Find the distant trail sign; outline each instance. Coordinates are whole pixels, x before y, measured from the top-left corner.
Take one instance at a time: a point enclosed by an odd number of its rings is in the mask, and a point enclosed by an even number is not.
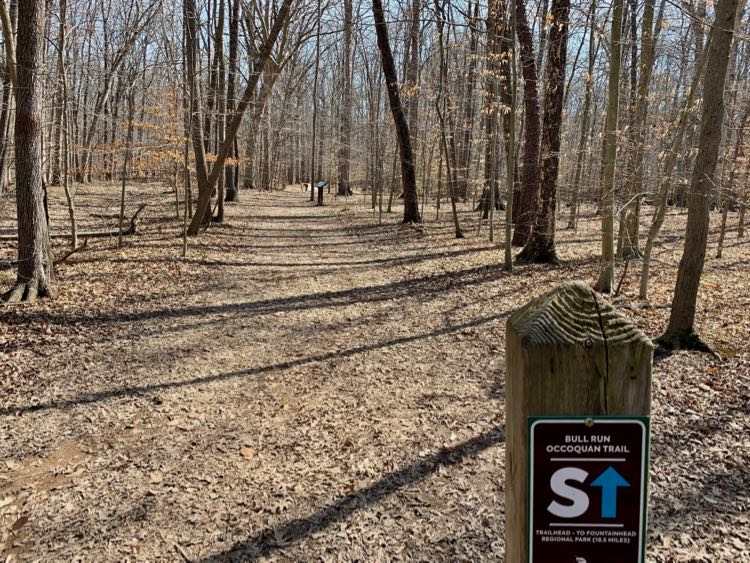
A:
[[[645,541],[649,426],[648,417],[529,417],[529,513],[528,562],[536,563],[644,563]]]

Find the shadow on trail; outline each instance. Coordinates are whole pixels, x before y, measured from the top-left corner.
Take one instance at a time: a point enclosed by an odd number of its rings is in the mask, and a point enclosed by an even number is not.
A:
[[[740,516],[746,513],[746,492],[750,486],[750,470],[733,464],[724,471],[714,472],[708,475],[699,484],[692,480],[679,490],[672,489],[668,483],[663,485],[664,489],[650,499],[651,509],[649,517],[649,529],[654,530],[666,530],[678,528],[685,523],[695,523],[696,520],[709,521],[721,514]]]
[[[161,391],[235,379],[270,374],[278,371],[330,360],[350,357],[359,354],[438,337],[493,322],[508,317],[510,310],[480,318],[461,324],[447,326],[430,332],[400,337],[385,341],[308,356],[274,364],[213,375],[195,377],[187,380],[130,386],[91,393],[81,396],[22,406],[13,406],[0,408],[0,416],[21,414],[56,409],[63,409],[81,405],[97,403],[110,399],[154,394]]]
[[[481,452],[505,441],[505,429],[499,426],[495,426],[469,440],[455,446],[440,449],[427,457],[397,471],[387,474],[374,484],[348,494],[307,517],[294,519],[276,528],[269,528],[260,532],[247,540],[236,544],[227,550],[201,559],[202,563],[215,563],[226,561],[256,559],[268,555],[347,519],[358,511],[381,501],[405,487],[415,484],[444,467],[452,467],[474,457]]]
[[[95,258],[78,260],[75,263],[100,263],[104,262],[122,264],[131,263],[135,264],[150,263],[183,263],[201,266],[220,267],[247,267],[270,268],[295,268],[299,267],[312,268],[322,268],[334,266],[339,267],[351,267],[380,265],[397,266],[420,263],[425,261],[469,255],[480,252],[497,251],[495,247],[481,247],[451,251],[386,258],[363,260],[329,261],[311,262],[269,262],[237,261],[175,258],[177,257],[158,259]]]
[[[409,279],[373,286],[367,286],[329,292],[321,292],[260,301],[212,305],[197,305],[176,309],[159,309],[141,312],[86,315],[72,315],[31,312],[7,317],[4,321],[10,324],[23,324],[34,321],[61,325],[97,326],[112,323],[129,323],[149,320],[182,319],[230,313],[243,314],[265,314],[281,312],[295,312],[313,309],[343,307],[361,303],[373,303],[408,298],[422,299],[446,292],[496,281],[509,275],[498,266],[479,266],[435,275]]]

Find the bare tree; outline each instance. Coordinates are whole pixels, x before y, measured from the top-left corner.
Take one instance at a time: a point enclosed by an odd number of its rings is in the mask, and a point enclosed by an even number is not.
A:
[[[548,20],[550,26],[546,67],[544,106],[541,151],[541,204],[535,217],[533,228],[529,240],[517,259],[523,262],[550,263],[558,263],[555,244],[556,207],[562,120],[567,52],[568,26],[570,7],[570,0],[553,0]]]
[[[707,66],[704,78],[703,103],[699,146],[692,177],[688,214],[688,222],[683,255],[680,263],[668,327],[658,342],[667,347],[706,350],[707,347],[696,333],[694,327],[697,296],[705,258],[709,221],[710,204],[721,139],[724,110],[724,89],[737,9],[738,0],[719,0],[717,4],[713,35],[709,49]]]
[[[540,124],[537,67],[533,45],[533,36],[527,20],[524,0],[514,0],[515,10],[515,23],[520,49],[521,68],[524,86],[525,134],[523,147],[524,151],[520,198],[518,198],[517,207],[513,212],[515,227],[513,237],[513,245],[524,246],[529,238],[536,212],[539,193],[539,176]]]
[[[340,117],[340,127],[338,165],[338,184],[337,189],[339,195],[351,195],[350,180],[351,134],[352,104],[352,35],[353,17],[352,0],[344,0],[344,16],[343,29],[344,37],[342,75],[341,93],[342,99]]]
[[[591,0],[588,18],[589,27],[588,60],[587,72],[585,78],[585,90],[583,104],[583,114],[581,120],[581,127],[576,159],[575,172],[572,189],[572,197],[570,213],[567,228],[572,229],[576,228],[582,179],[584,160],[588,145],[588,137],[591,118],[592,94],[594,79],[594,72],[596,37],[595,29],[596,15],[596,0]]]
[[[415,167],[408,124],[402,106],[398,86],[398,79],[388,37],[388,31],[384,15],[382,0],[372,0],[372,7],[376,30],[378,47],[380,51],[383,70],[391,109],[398,139],[401,164],[404,204],[403,223],[417,223],[421,222],[417,196]]]
[[[445,114],[447,113],[448,97],[444,92],[445,85],[447,81],[447,67],[445,54],[444,37],[445,13],[444,0],[435,0],[435,9],[437,18],[438,34],[439,65],[438,91],[435,101],[435,109],[439,120],[441,141],[450,187],[450,194],[452,214],[456,238],[463,238],[463,233],[459,221],[456,205],[458,185],[458,174],[456,168],[457,159],[454,151],[449,151],[446,130],[446,121]],[[451,148],[456,148],[454,143]]]
[[[611,26],[610,61],[606,125],[604,176],[602,189],[603,197],[601,272],[596,287],[599,292],[609,293],[613,290],[615,270],[614,231],[615,181],[615,167],[617,155],[617,130],[619,103],[619,93],[621,42],[623,11],[623,0],[614,0]]]
[[[291,6],[293,0],[284,0],[274,18],[272,27],[265,38],[254,62],[254,70],[232,117],[212,168],[209,175],[205,168],[197,171],[197,178],[199,197],[198,206],[188,229],[188,234],[192,236],[197,235],[206,215],[210,210],[210,203],[213,190],[216,185],[219,174],[223,172],[223,166],[233,149],[235,139],[240,127],[245,111],[252,101],[262,69],[270,57],[276,40],[287,22]],[[189,21],[188,27],[197,30],[197,14],[195,10],[194,0],[184,0],[186,8],[186,17]],[[205,157],[197,146],[203,135],[193,140],[196,162],[202,156],[205,163]],[[197,38],[195,33],[188,33],[188,54],[191,50],[190,44],[196,45]],[[192,100],[195,105],[192,112],[199,115],[199,102],[196,95],[196,99]],[[196,69],[195,65],[188,61],[189,69]],[[194,123],[193,136],[201,130],[196,131]]]
[[[239,29],[241,0],[229,0],[231,4],[229,23],[229,49],[227,91],[226,95],[227,107],[226,126],[230,124],[230,120],[236,104],[236,89],[238,73],[239,45]],[[236,202],[239,198],[239,181],[240,167],[237,161],[239,157],[239,148],[237,139],[235,139],[232,154],[236,162],[226,167],[226,176],[225,180],[226,188],[226,202]]]
[[[24,0],[19,6],[17,85],[19,93],[16,97],[15,129],[18,238],[18,263],[16,285],[3,296],[6,302],[33,301],[39,297],[52,297],[54,273],[50,245],[48,219],[46,215],[42,174],[42,127],[44,88],[41,67],[43,59],[45,40],[44,28],[45,20],[45,0]]]

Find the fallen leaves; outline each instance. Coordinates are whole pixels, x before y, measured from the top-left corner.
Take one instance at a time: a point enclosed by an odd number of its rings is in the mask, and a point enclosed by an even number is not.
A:
[[[19,518],[15,521],[11,527],[11,531],[15,533],[16,532],[17,532],[27,524],[29,520],[28,516],[24,515]]]
[[[500,271],[501,252],[481,237],[453,240],[450,214],[422,229],[399,227],[392,215],[379,227],[367,208],[347,198],[347,213],[337,213],[340,200],[322,208],[309,207],[296,193],[251,193],[228,209],[229,224],[213,226],[190,244],[187,260],[180,259],[179,223],[166,216],[173,203],[169,194],[160,201],[148,184],[133,191],[164,217],[151,215],[123,250],[100,240],[59,267],[60,299],[0,313],[0,409],[0,530],[0,559],[31,550],[57,560],[156,560],[170,554],[185,560],[271,558],[299,560],[339,558],[343,560],[500,560],[504,553],[504,444],[468,452],[454,465],[433,461],[440,449],[456,449],[504,423],[504,322],[511,311],[562,279],[596,278],[599,228],[595,216],[582,216],[578,232],[560,231],[561,268],[522,267],[512,277]],[[750,302],[747,279],[750,251],[745,243],[727,247],[724,262],[709,258],[700,325],[707,338],[731,351],[722,364],[702,355],[676,353],[654,366],[652,466],[649,561],[741,561],[748,551],[750,396],[750,325],[744,312]],[[631,267],[618,307],[651,336],[657,336],[667,321],[680,240],[659,246],[649,308],[637,298],[637,277]],[[104,212],[118,200],[107,186],[80,186],[80,208]],[[54,224],[65,225],[64,199],[52,187]],[[672,213],[664,226],[667,237],[683,230],[685,217]],[[465,226],[476,218],[462,210]]]

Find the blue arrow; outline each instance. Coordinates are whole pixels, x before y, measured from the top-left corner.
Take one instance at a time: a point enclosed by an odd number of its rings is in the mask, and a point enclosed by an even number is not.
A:
[[[602,491],[602,495],[601,518],[615,518],[617,514],[617,489],[621,487],[630,487],[630,485],[614,468],[610,466],[591,483],[592,486],[601,487]]]

